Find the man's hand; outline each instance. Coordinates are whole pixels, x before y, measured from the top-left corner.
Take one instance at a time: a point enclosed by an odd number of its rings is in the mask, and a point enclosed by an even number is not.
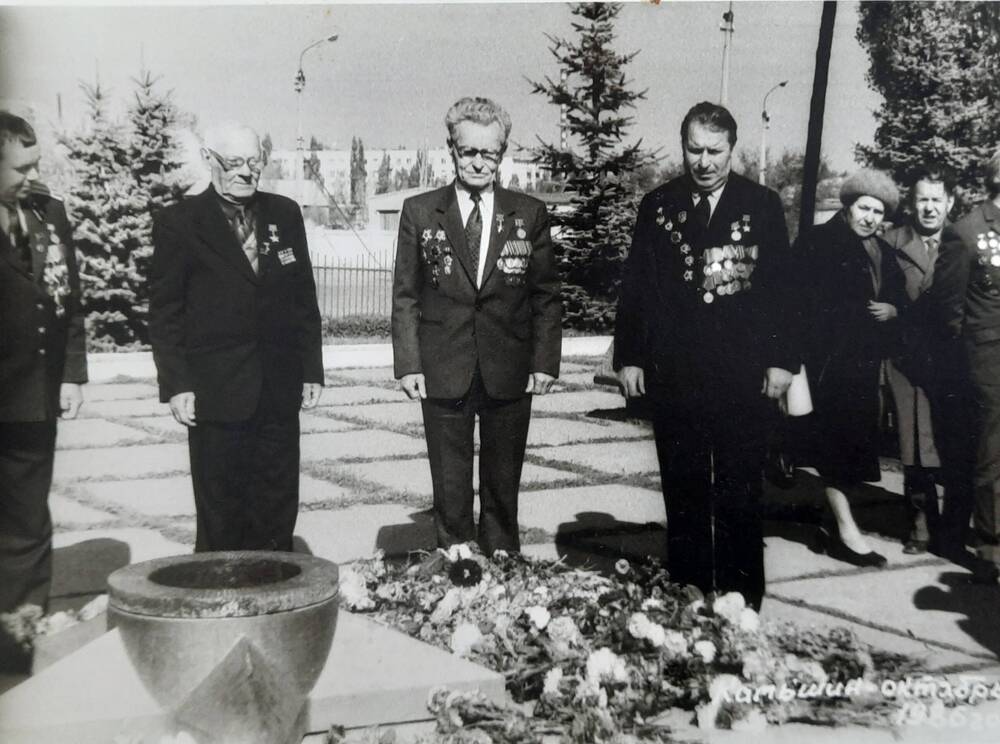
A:
[[[885,322],[897,317],[897,311],[894,305],[889,303],[870,301],[867,306],[870,313],[875,320],[879,322]]]
[[[632,366],[625,366],[620,370],[619,377],[623,386],[626,397],[631,398],[637,397],[645,395],[644,372],[643,368]]]
[[[176,421],[181,424],[188,427],[192,427],[196,426],[195,413],[195,394],[192,392],[183,392],[175,395],[170,398],[169,404],[171,412]]]
[[[401,387],[411,400],[427,398],[425,378],[424,373],[411,373],[403,376],[400,380]]]
[[[556,378],[546,373],[540,372],[529,373],[528,383],[524,392],[537,395],[546,394],[549,390]]]
[[[320,399],[322,389],[322,385],[318,383],[307,382],[303,383],[302,394],[302,400],[301,409],[310,409],[316,407]]]
[[[83,402],[82,385],[74,383],[62,383],[60,389],[60,399],[61,417],[65,419],[73,419],[76,417]]]
[[[791,383],[793,376],[791,372],[780,368],[771,367],[767,368],[761,391],[766,396],[771,399],[780,399],[788,389]]]

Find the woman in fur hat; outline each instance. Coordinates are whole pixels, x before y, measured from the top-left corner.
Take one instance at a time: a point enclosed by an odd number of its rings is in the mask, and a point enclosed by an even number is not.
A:
[[[897,315],[907,301],[903,276],[889,246],[876,233],[882,221],[896,209],[900,195],[889,175],[875,170],[862,170],[845,179],[839,196],[844,207],[826,223],[814,227],[798,238],[796,254],[803,263],[797,280],[803,285],[803,352],[814,405],[814,459],[825,486],[825,492],[833,519],[821,532],[823,546],[831,556],[859,566],[883,567],[887,558],[872,550],[853,517],[847,494],[866,481],[880,481],[879,459],[880,419],[879,385],[882,361],[894,351]]]

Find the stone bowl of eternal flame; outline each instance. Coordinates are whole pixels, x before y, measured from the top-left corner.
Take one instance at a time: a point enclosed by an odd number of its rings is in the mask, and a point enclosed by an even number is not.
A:
[[[314,556],[284,552],[244,551],[236,552],[210,552],[161,558],[126,566],[109,575],[108,625],[117,627],[130,660],[149,693],[162,706],[169,709],[197,704],[199,696],[211,696],[247,680],[275,696],[305,701],[325,665],[334,635],[338,613],[338,569],[335,564]]]

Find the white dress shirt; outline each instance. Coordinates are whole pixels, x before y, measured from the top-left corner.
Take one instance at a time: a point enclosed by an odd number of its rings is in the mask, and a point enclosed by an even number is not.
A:
[[[477,269],[476,282],[477,287],[481,286],[484,274],[490,240],[493,228],[494,194],[492,187],[480,191],[480,209],[483,227],[479,247],[479,261]],[[456,181],[455,188],[463,226],[466,224],[474,208],[474,203],[469,192]]]

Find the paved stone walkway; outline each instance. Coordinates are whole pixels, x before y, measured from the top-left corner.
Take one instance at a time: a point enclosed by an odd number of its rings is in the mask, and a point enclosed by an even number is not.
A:
[[[934,556],[903,556],[899,540],[903,527],[900,475],[888,463],[882,481],[861,495],[860,520],[891,564],[883,571],[859,570],[810,550],[815,527],[793,521],[823,496],[816,478],[803,471],[793,492],[768,491],[766,529],[768,588],[764,617],[818,625],[849,625],[871,644],[920,657],[928,670],[1000,676],[1000,590],[968,584],[964,571]],[[152,380],[122,379],[87,386],[82,419],[60,425],[52,503],[56,544],[53,610],[81,606],[102,589],[108,572],[128,563],[193,549],[194,507],[188,474],[186,436],[157,398]],[[597,359],[572,358],[563,365],[564,378],[552,394],[535,400],[520,505],[522,539],[531,554],[600,564],[618,557],[661,553],[665,518],[651,429],[645,422],[623,420],[621,397],[590,382]],[[386,367],[367,369],[330,369],[320,408],[302,416],[302,505],[297,528],[300,548],[341,563],[369,555],[378,547],[392,554],[432,547],[431,486],[418,404],[406,400]]]

